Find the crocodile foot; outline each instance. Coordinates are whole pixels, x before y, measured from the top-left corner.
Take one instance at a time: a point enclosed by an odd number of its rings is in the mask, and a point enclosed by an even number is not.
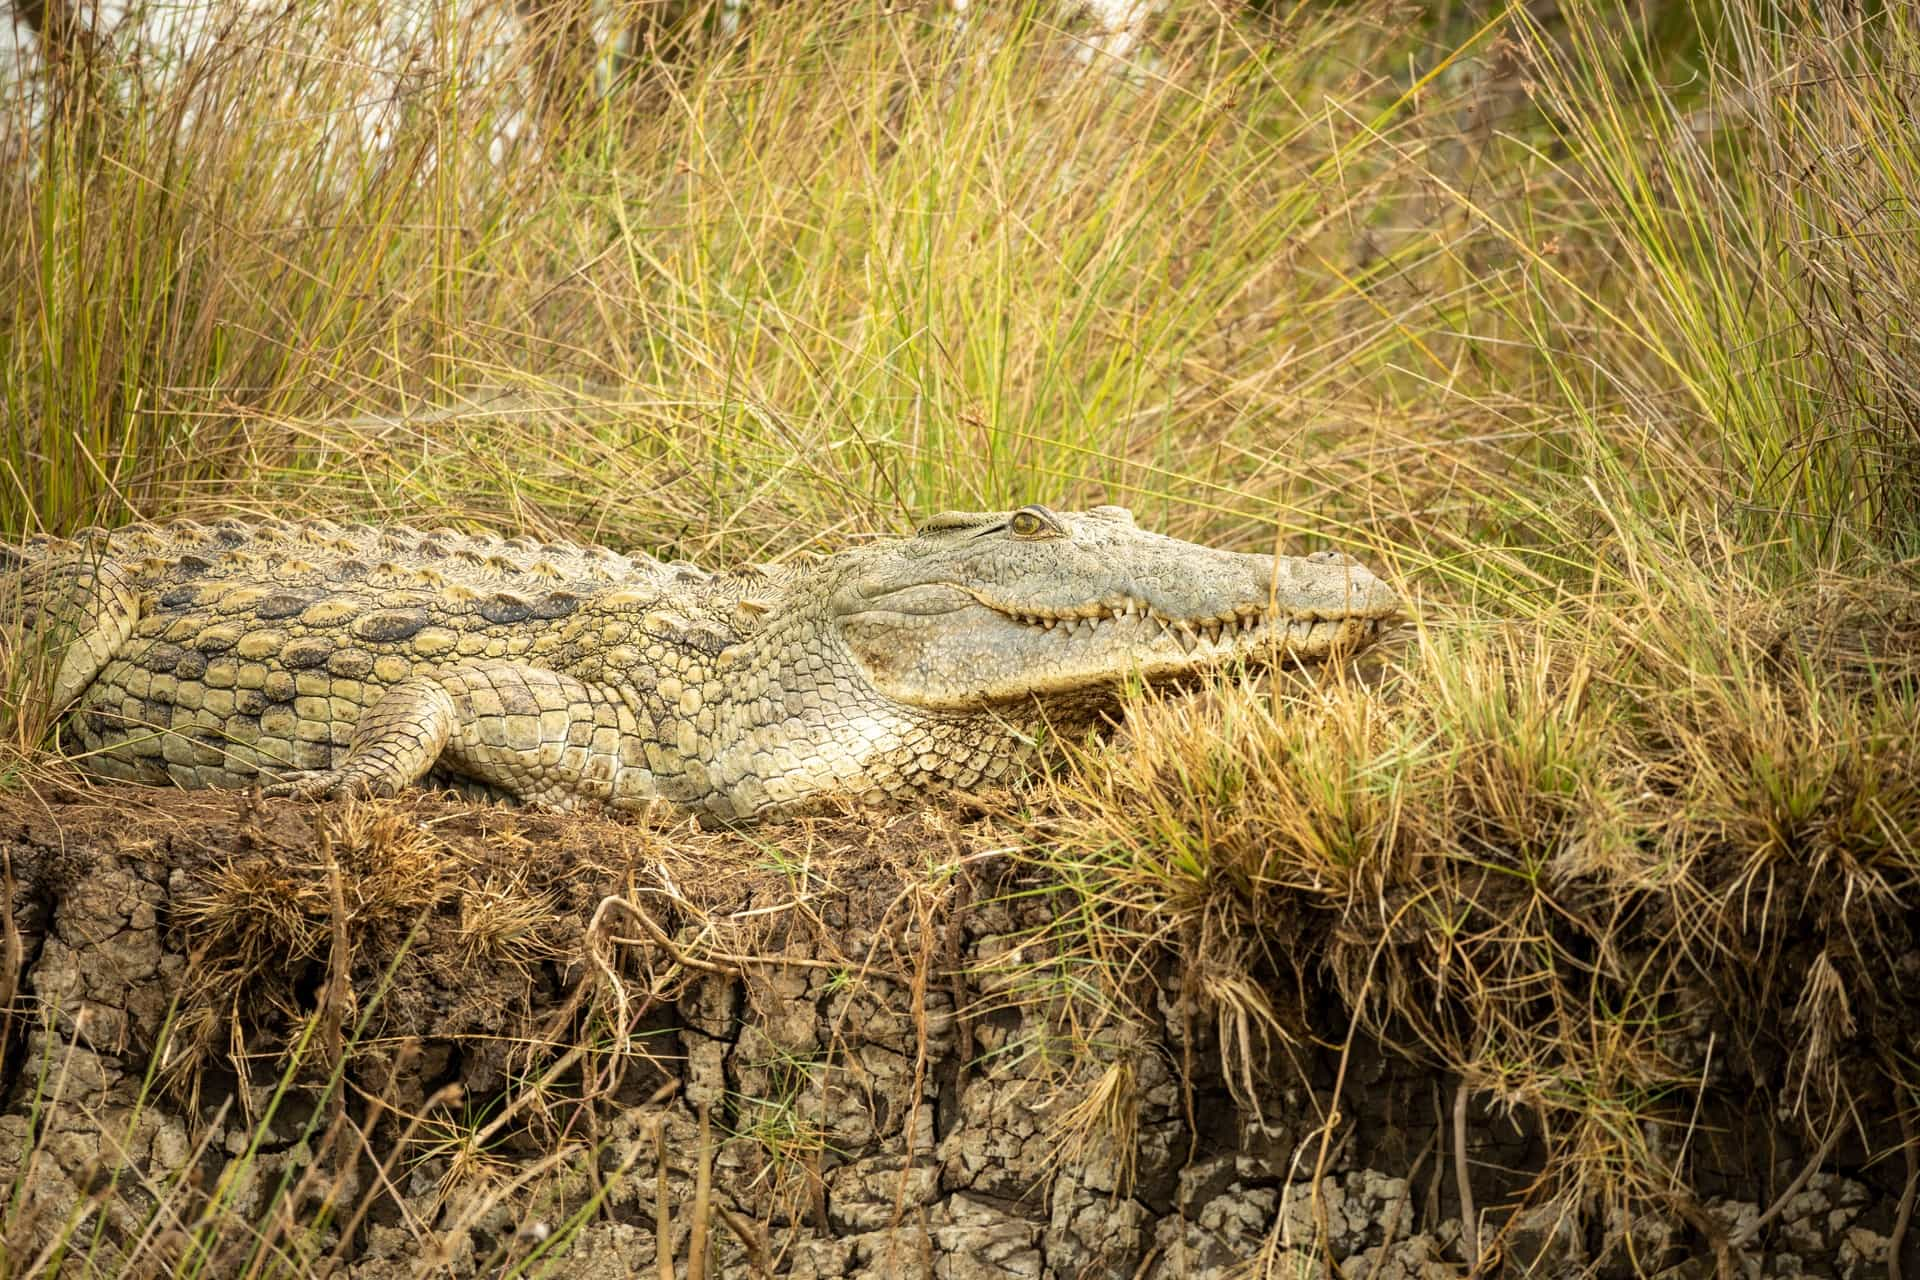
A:
[[[379,793],[372,781],[364,776],[333,769],[301,773],[263,786],[262,793],[265,797],[316,800],[339,798],[369,798]]]

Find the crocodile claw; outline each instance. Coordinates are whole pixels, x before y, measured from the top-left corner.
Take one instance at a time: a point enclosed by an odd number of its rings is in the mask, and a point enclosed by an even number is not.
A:
[[[265,797],[313,800],[353,797],[362,798],[371,794],[366,779],[344,776],[340,770],[327,769],[300,773],[266,785],[261,789]]]

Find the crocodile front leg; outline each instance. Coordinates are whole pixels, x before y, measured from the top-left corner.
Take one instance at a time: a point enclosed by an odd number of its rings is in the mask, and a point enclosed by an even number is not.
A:
[[[265,795],[315,799],[336,796],[391,796],[419,780],[435,765],[459,726],[461,711],[445,684],[438,678],[417,676],[388,688],[372,706],[360,714],[345,757],[336,768],[298,773],[264,787]]]
[[[394,795],[435,769],[479,782],[522,801],[568,810],[586,802],[641,802],[655,794],[644,751],[647,736],[631,708],[614,693],[559,673],[505,659],[464,664],[409,678],[390,687],[359,717],[344,757],[336,767],[287,778],[264,789],[268,795],[320,798],[341,795]]]

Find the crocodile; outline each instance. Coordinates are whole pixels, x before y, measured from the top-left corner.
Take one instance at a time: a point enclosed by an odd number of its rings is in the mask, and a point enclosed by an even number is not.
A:
[[[1355,560],[1333,552],[1282,558],[1210,548],[1140,529],[1127,509],[1106,505],[1075,514],[1033,505],[1009,512],[950,512],[930,518],[910,537],[876,540],[813,561],[715,572],[597,547],[435,530],[266,519],[137,525],[0,549],[0,620],[33,643],[66,750],[105,778],[305,796],[390,795],[418,781],[550,807],[642,808],[663,799],[727,821],[789,813],[838,794],[876,802],[992,785],[1010,776],[1049,734],[1087,727],[1113,708],[1127,685],[1176,681],[1225,666],[1328,659],[1367,644],[1398,616],[1397,595]]]

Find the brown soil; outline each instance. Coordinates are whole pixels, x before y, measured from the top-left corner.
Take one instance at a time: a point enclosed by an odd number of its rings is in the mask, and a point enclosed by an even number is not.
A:
[[[1464,1257],[1454,1133],[1464,1134],[1484,1256],[1516,1275],[1537,1264],[1646,1275],[1680,1264],[1840,1276],[1885,1274],[1908,1176],[1893,1115],[1882,1146],[1845,1138],[1814,1158],[1753,1088],[1753,1063],[1701,1093],[1689,1125],[1648,1139],[1694,1144],[1695,1184],[1626,1225],[1599,1199],[1570,1217],[1533,1211],[1543,1138],[1530,1111],[1482,1095],[1454,1122],[1454,1080],[1366,1041],[1340,1052],[1348,1015],[1325,989],[1302,987],[1303,1015],[1324,1041],[1287,1046],[1253,1082],[1222,1080],[1216,1026],[1179,1000],[1163,1000],[1146,1028],[1104,1020],[1035,940],[1073,902],[1011,852],[1017,842],[989,816],[855,812],[748,831],[706,831],[669,812],[633,822],[485,807],[435,795],[346,807],[59,783],[0,798],[8,930],[1,939],[0,1187],[15,1188],[6,1222],[14,1275],[49,1242],[102,1222],[90,1274],[159,1273],[198,1248],[207,1274],[241,1274],[267,1232],[267,1274],[655,1275],[663,1251],[685,1273],[696,1236],[711,1250],[708,1275],[1219,1276],[1263,1256],[1278,1275],[1335,1256],[1352,1276],[1450,1274]]]

